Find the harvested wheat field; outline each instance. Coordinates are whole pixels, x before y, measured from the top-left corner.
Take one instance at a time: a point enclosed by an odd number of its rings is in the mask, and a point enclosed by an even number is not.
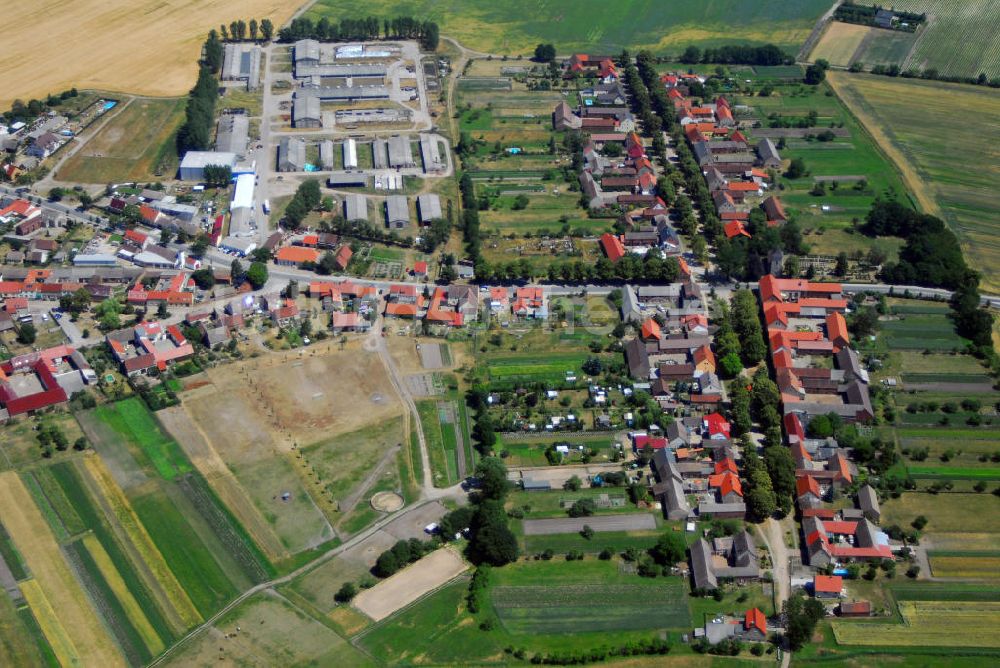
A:
[[[43,38],[8,39],[0,55],[0,66],[5,84],[0,90],[0,103],[6,109],[14,99],[43,98],[48,93],[75,87],[164,96],[184,94],[194,84],[200,48],[209,30],[236,19],[270,18],[276,28],[284,23],[297,8],[297,3],[278,0],[245,0],[237,4],[221,0],[132,0],[128,1],[80,0],[71,4],[60,0],[7,0],[4,4],[4,25],[30,27],[30,33]]]
[[[829,24],[821,39],[810,55],[810,60],[826,59],[831,65],[846,67],[852,63],[854,55],[868,34],[877,29],[866,26],[838,22],[834,21]]]
[[[374,620],[379,621],[446,583],[469,567],[452,547],[445,547],[435,551],[371,588],[363,591],[353,599],[353,606]]]
[[[39,622],[64,665],[90,665],[113,666],[124,665],[124,660],[74,576],[44,518],[15,472],[0,473],[0,508],[4,509],[4,524],[19,551],[32,571],[37,587],[31,586],[24,591],[30,603],[39,616]]]

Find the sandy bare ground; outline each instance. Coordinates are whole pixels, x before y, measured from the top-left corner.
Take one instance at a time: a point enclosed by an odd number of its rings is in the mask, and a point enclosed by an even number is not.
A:
[[[447,582],[467,569],[467,565],[453,548],[446,547],[437,550],[396,574],[358,595],[353,602],[354,607],[376,621],[381,620]]]
[[[70,3],[63,0],[7,0],[3,4],[3,23],[8,26],[19,26],[24,38],[8,39],[0,55],[0,67],[4,84],[0,89],[0,104],[6,109],[14,99],[43,98],[46,94],[74,87],[128,92],[156,96],[171,96],[185,94],[195,81],[200,48],[210,30],[235,19],[270,18],[277,30],[294,11],[298,3],[281,0],[245,0],[235,4],[225,0],[81,0]]]
[[[30,604],[40,609],[46,635],[51,637],[61,661],[73,664],[111,666],[125,665],[123,659],[80,585],[74,577],[42,515],[16,473],[6,472],[0,475],[0,506],[3,510],[4,524],[31,571],[38,586],[25,588],[25,594]]]

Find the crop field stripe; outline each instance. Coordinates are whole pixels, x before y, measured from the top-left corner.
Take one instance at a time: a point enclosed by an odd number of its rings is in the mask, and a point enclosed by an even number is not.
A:
[[[53,508],[37,480],[32,472],[26,472],[22,474],[22,482],[34,501],[36,506],[59,542],[63,542],[69,539],[68,533],[57,513]]]
[[[172,629],[178,633],[199,623],[202,619],[187,593],[178,581],[122,491],[117,485],[99,457],[86,457],[84,464],[91,478],[112,510],[114,516],[150,573],[163,597],[161,605],[166,609],[169,605]]]
[[[89,557],[118,601],[130,623],[141,638],[151,657],[159,654],[165,647],[165,641],[147,617],[142,607],[133,595],[128,586],[98,539],[92,535],[87,535],[80,542],[85,546]],[[167,641],[173,640],[168,637]]]
[[[899,612],[905,621],[901,624],[855,624],[848,622],[833,622],[834,633],[838,642],[844,644],[890,646],[940,646],[1000,648],[1000,637],[994,632],[1000,619],[1000,601],[962,602],[918,600],[898,602]]]
[[[79,664],[79,656],[76,649],[58,618],[50,603],[36,580],[32,579],[20,584],[21,590],[46,641],[52,650],[59,664],[63,666]]]
[[[256,584],[267,580],[275,575],[276,571],[253,540],[228,509],[223,505],[202,476],[198,473],[190,473],[178,479],[177,483],[191,499],[198,511],[238,562],[249,579]]]
[[[1000,587],[981,584],[947,583],[921,583],[917,584],[906,583],[892,585],[890,588],[895,598],[899,601],[937,601],[990,602],[1000,600]]]
[[[29,605],[17,609],[17,614],[31,639],[38,649],[40,655],[45,665],[49,668],[60,668],[59,660],[50,643],[41,628]]]
[[[58,483],[68,499],[79,511],[83,524],[93,532],[93,540],[98,542],[102,555],[115,570],[115,576],[105,575],[106,580],[119,579],[128,594],[142,612],[142,616],[156,631],[156,635],[166,643],[171,642],[175,637],[163,614],[157,606],[149,589],[139,576],[136,569],[111,531],[106,519],[94,500],[88,492],[80,473],[71,462],[65,462],[51,468],[53,477]],[[99,559],[95,553],[94,558]]]
[[[152,540],[175,576],[187,593],[195,607],[203,617],[210,615],[236,593],[236,589],[190,524],[182,515],[171,499],[160,489],[132,499],[132,506],[140,520],[145,526]]]
[[[74,536],[84,531],[86,527],[79,514],[54,476],[55,466],[36,469],[29,474],[35,479],[46,499],[58,517],[68,536]]]
[[[22,557],[14,545],[6,529],[0,521],[0,555],[10,570],[15,580],[24,580],[27,576],[27,571]]]
[[[130,664],[137,665],[145,663],[151,656],[140,635],[103,575],[81,539],[64,546],[68,559],[75,569],[77,576],[108,628],[116,639]]]

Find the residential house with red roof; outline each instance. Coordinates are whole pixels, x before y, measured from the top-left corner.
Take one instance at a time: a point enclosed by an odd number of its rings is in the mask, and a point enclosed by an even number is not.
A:
[[[66,401],[74,393],[97,381],[97,376],[81,353],[66,344],[10,358],[0,363],[0,422],[21,414],[28,414]]]
[[[605,254],[612,263],[616,262],[625,256],[625,250],[622,242],[620,238],[609,233],[604,233],[600,239],[600,243]]]
[[[820,575],[818,574],[814,576],[813,585],[813,592],[815,597],[824,599],[837,598],[841,596],[843,589],[843,578],[838,575]]]
[[[121,365],[123,373],[130,377],[157,371],[162,372],[171,364],[191,356],[194,352],[192,344],[185,338],[176,325],[165,326],[159,322],[143,322],[133,327],[114,331],[107,334],[105,339],[115,360]]]

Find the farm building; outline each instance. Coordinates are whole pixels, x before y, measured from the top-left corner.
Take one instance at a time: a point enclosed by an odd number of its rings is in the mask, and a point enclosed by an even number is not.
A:
[[[758,161],[760,165],[766,168],[770,168],[777,169],[781,167],[781,157],[773,141],[769,138],[764,138],[758,144],[756,148],[758,156]]]
[[[277,167],[278,171],[286,172],[303,171],[305,166],[305,160],[306,144],[304,140],[297,138],[282,138],[279,144]]]
[[[320,165],[323,170],[332,170],[334,167],[334,143],[330,140],[323,140],[319,145],[319,157]]]
[[[204,168],[213,165],[233,167],[236,162],[236,154],[232,152],[188,151],[182,159],[179,170],[179,179],[185,181],[202,181],[204,177]]]
[[[233,44],[225,44],[222,74],[222,81],[246,81],[248,90],[255,91],[259,86],[262,49],[257,45]]]
[[[330,101],[349,102],[359,100],[382,99],[389,99],[389,89],[383,85],[372,85],[368,86],[322,86],[309,90],[311,94],[324,101]]]
[[[425,194],[417,196],[417,201],[419,212],[420,224],[429,224],[431,221],[443,218],[441,205],[439,196],[435,194]]]
[[[249,134],[249,117],[245,114],[223,114],[219,120],[217,128],[216,151],[240,155],[246,152]]]
[[[321,109],[320,100],[317,96],[301,91],[296,93],[293,101],[292,118],[293,127],[298,128],[317,128],[321,127]]]
[[[353,255],[353,252],[351,248],[348,244],[344,244],[338,251],[335,257],[334,263],[337,269],[341,271],[345,271]]]
[[[82,355],[72,347],[61,345],[55,347],[10,358],[0,365],[0,421],[4,421],[10,417],[34,411],[67,401],[69,396],[97,380],[96,375]]]
[[[410,139],[408,135],[399,135],[388,138],[388,158],[389,166],[393,168],[408,168],[416,165],[412,152],[412,148],[410,143]]]
[[[423,133],[420,137],[420,147],[424,171],[428,173],[439,172],[445,170],[445,165],[442,159],[438,141],[436,137]]]
[[[275,263],[282,266],[298,266],[304,263],[309,262],[316,263],[319,258],[319,252],[315,249],[297,246],[287,246],[279,249],[275,255]]]
[[[320,61],[320,46],[318,41],[310,39],[303,39],[294,43],[294,62],[297,68],[300,65],[318,65]]]
[[[359,187],[363,188],[369,185],[369,176],[363,172],[343,172],[333,174],[327,178],[327,183],[328,187],[333,189]]]
[[[345,209],[345,219],[348,221],[368,221],[368,206],[367,199],[364,195],[356,194],[350,194],[345,197],[344,203]]]
[[[373,78],[385,78],[387,74],[387,68],[384,64],[374,63],[344,64],[333,64],[321,63],[313,64],[296,62],[295,78],[299,79],[316,76],[323,78],[352,78],[356,77]]]
[[[344,169],[356,169],[358,166],[357,151],[356,140],[349,138],[343,143],[343,162]]]
[[[380,139],[376,138],[372,143],[373,163],[375,169],[384,169],[388,167],[387,154],[387,150],[388,142],[384,139]]]
[[[387,196],[385,205],[386,209],[386,219],[388,227],[393,228],[402,228],[408,226],[410,221],[408,203],[406,196]]]

